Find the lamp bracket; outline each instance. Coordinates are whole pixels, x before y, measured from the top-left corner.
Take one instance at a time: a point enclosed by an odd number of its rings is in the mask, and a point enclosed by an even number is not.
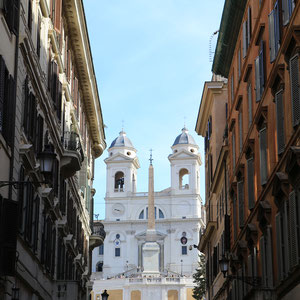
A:
[[[234,279],[243,281],[244,282],[252,286],[253,286],[257,287],[261,285],[261,277],[251,276],[241,276],[231,275],[227,275],[227,278],[230,280],[234,280]]]

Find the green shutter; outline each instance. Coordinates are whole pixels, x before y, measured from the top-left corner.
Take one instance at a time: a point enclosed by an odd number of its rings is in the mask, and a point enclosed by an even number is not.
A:
[[[270,62],[273,62],[275,59],[276,54],[275,51],[275,31],[274,20],[275,10],[272,10],[270,14],[269,15],[268,19],[269,27],[269,39],[270,57]]]
[[[284,124],[284,113],[283,96],[283,92],[282,90],[275,94],[276,112],[277,132],[277,144],[278,154],[280,154],[283,152],[284,152],[285,147],[285,143]]]
[[[291,91],[292,111],[292,122],[293,126],[294,126],[298,125],[300,118],[300,103],[299,82],[299,59],[298,54],[296,55],[290,59],[290,71]]]

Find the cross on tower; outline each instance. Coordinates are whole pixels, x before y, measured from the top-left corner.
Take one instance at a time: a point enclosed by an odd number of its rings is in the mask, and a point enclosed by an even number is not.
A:
[[[150,151],[150,157],[149,162],[150,160],[150,165],[152,165],[153,158],[152,157],[152,153],[153,149],[148,150]]]

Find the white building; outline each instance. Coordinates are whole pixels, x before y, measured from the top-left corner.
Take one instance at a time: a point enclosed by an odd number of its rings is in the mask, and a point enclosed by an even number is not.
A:
[[[191,299],[193,284],[192,275],[197,267],[198,253],[192,245],[198,245],[200,227],[204,226],[204,212],[200,195],[200,185],[199,168],[201,164],[201,160],[197,145],[187,129],[183,128],[181,134],[176,138],[169,156],[171,171],[171,186],[161,191],[154,193],[157,240],[160,246],[160,276],[155,278],[143,275],[142,246],[145,242],[147,225],[148,209],[148,193],[136,193],[137,171],[140,166],[136,151],[131,142],[123,131],[112,143],[108,150],[109,156],[104,160],[107,166],[106,205],[106,217],[103,223],[105,227],[106,235],[104,246],[94,249],[92,270],[94,279],[93,299],[100,299],[100,295],[104,289],[108,290],[110,300],[117,299],[140,299],[147,300],[154,296],[158,299]]]

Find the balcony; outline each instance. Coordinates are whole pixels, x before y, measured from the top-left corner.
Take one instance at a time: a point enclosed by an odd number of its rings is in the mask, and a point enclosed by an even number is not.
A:
[[[97,221],[93,223],[93,232],[89,239],[90,250],[92,250],[97,247],[103,244],[106,234],[105,229],[104,231],[104,226],[101,222]]]
[[[76,132],[64,132],[64,137],[62,138],[63,148],[64,146],[64,151],[61,162],[61,175],[65,178],[67,178],[72,177],[75,173],[81,169],[81,165],[84,159],[84,156],[79,136]]]

